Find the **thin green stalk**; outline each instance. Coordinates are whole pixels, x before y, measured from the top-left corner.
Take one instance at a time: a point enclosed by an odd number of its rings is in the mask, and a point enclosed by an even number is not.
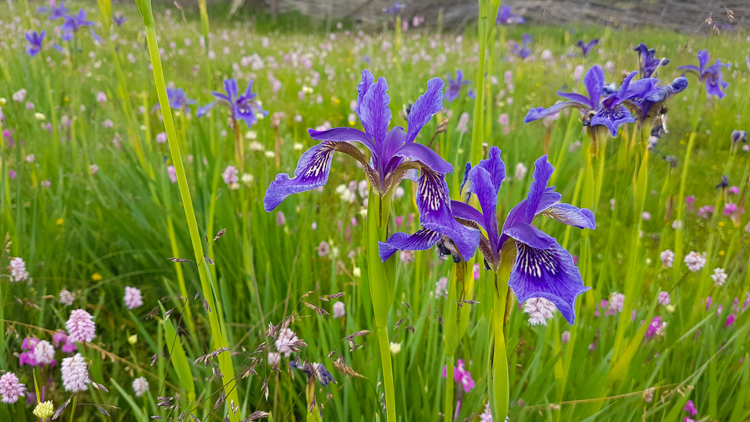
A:
[[[395,391],[390,350],[390,345],[387,324],[391,301],[391,286],[394,282],[393,277],[395,273],[393,267],[395,263],[394,257],[384,264],[381,260],[378,251],[378,241],[386,241],[388,217],[390,213],[391,199],[390,193],[383,198],[372,189],[370,189],[367,214],[367,241],[368,279],[374,314],[382,365],[386,404],[387,422],[396,422],[396,414]]]
[[[507,354],[504,329],[509,277],[515,260],[515,245],[502,252],[502,262],[498,271],[494,273],[494,303],[492,312],[493,320],[494,341],[492,355],[492,402],[493,420],[504,421],[507,415],[509,402],[509,391]]]
[[[684,211],[685,191],[692,151],[697,134],[697,130],[701,114],[705,102],[706,90],[699,88],[699,94],[697,99],[693,106],[693,114],[691,119],[692,127],[685,155],[676,207],[677,207],[676,218],[679,226],[675,232],[675,240],[674,251],[675,255],[674,262],[677,264],[673,266],[673,277],[676,281],[679,277],[680,269],[680,264],[683,258],[683,233],[686,228],[684,222]]]
[[[470,162],[480,162],[483,152],[483,136],[484,126],[482,125],[484,113],[483,114],[484,104],[483,100],[484,94],[484,80],[486,67],[485,62],[488,19],[488,12],[490,0],[479,0],[478,38],[479,40],[478,65],[475,78],[476,87],[474,108],[473,113],[473,123],[471,143]]]
[[[226,333],[222,331],[219,318],[223,318],[214,296],[213,286],[208,274],[208,265],[206,261],[189,188],[181,155],[178,139],[166,90],[166,84],[163,72],[150,0],[136,0],[144,21],[156,88],[162,112],[169,145],[174,165],[191,240],[198,269],[204,298],[211,308],[208,313],[212,339],[212,346],[214,350],[230,346],[226,340]],[[234,377],[234,369],[228,352],[219,355],[219,361],[223,384],[227,395],[227,403],[233,403],[237,407],[241,407]],[[241,419],[241,412],[230,412],[229,417],[231,421],[236,422]]]
[[[449,421],[452,420],[453,410],[454,392],[455,388],[453,374],[454,370],[455,354],[458,343],[458,295],[457,291],[459,283],[459,277],[463,278],[465,265],[464,261],[453,265],[451,279],[448,286],[448,297],[445,303],[445,317],[444,332],[445,352],[447,371],[444,419]]]

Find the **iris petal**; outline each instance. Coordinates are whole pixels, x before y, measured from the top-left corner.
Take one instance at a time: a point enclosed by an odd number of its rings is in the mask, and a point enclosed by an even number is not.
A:
[[[408,117],[407,138],[406,142],[410,143],[414,141],[417,135],[422,128],[434,115],[442,110],[443,106],[442,102],[443,98],[443,92],[444,82],[439,78],[434,78],[428,81],[428,90],[416,100],[412,107]]]
[[[573,259],[569,252],[552,239],[552,245],[546,249],[537,249],[518,241],[516,242],[517,252],[516,261],[510,276],[509,285],[517,297],[519,303],[535,297],[541,297],[552,301],[569,323],[573,324],[575,320],[575,301],[578,295],[590,289],[583,285],[581,274],[574,264]]]
[[[387,83],[384,77],[380,77],[377,82],[371,85],[364,97],[362,102],[359,106],[360,110],[359,116],[367,134],[377,143],[382,141],[385,137],[391,117],[391,112],[388,105],[390,101],[389,97],[387,93],[388,87]]]
[[[271,182],[264,199],[264,206],[266,211],[272,211],[289,195],[306,191],[325,185],[327,183],[332,159],[337,147],[341,142],[331,141],[324,141],[306,151],[301,157],[297,165],[294,178],[290,178],[288,174],[284,173],[278,174],[275,180]]]
[[[577,227],[581,229],[587,228],[592,230],[596,228],[595,218],[592,212],[587,209],[579,209],[579,208],[569,204],[560,203],[552,206],[543,211],[542,214],[546,216],[571,226]]]
[[[479,244],[479,231],[465,227],[456,221],[453,215],[447,185],[443,174],[435,172],[428,168],[422,167],[418,184],[416,201],[422,227],[436,231],[450,238],[456,245],[463,259],[468,260],[473,256]]]
[[[379,255],[383,263],[399,250],[425,250],[429,249],[437,243],[442,238],[441,234],[435,231],[423,228],[412,235],[406,233],[398,232],[394,234],[385,242],[379,242]]]

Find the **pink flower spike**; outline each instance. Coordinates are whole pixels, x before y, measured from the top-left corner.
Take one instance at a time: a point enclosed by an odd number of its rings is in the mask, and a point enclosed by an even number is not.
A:
[[[688,400],[686,404],[685,405],[684,410],[694,416],[698,413],[696,408],[692,400]]]
[[[71,311],[71,314],[66,324],[69,336],[69,341],[74,342],[90,342],[96,337],[95,330],[95,323],[93,322],[93,318],[89,313],[82,309]]]
[[[24,397],[26,392],[26,388],[24,384],[20,383],[18,377],[12,373],[8,372],[0,377],[0,393],[2,396],[2,402],[8,404],[12,404],[18,401],[18,397]]]

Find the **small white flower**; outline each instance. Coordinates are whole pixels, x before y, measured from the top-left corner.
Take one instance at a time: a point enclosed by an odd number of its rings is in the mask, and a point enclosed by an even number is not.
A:
[[[728,276],[722,268],[718,268],[714,269],[714,274],[710,276],[714,282],[717,286],[723,286],[727,280]]]
[[[706,263],[706,252],[700,253],[693,251],[691,251],[684,259],[684,261],[690,271],[694,272],[698,271],[703,268]]]
[[[663,251],[660,254],[660,258],[664,266],[668,268],[672,268],[674,259],[674,252],[668,249]]]
[[[398,343],[390,342],[390,350],[391,354],[395,355],[401,352],[402,347],[401,343]]]
[[[529,323],[532,325],[547,325],[547,320],[553,318],[554,314],[557,309],[555,305],[547,299],[543,298],[531,298],[524,302],[524,312],[529,314]]]

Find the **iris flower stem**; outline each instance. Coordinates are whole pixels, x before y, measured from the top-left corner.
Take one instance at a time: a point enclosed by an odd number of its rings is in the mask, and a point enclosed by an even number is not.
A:
[[[219,320],[221,313],[214,296],[214,288],[208,274],[208,265],[205,259],[203,248],[180,150],[179,143],[166,90],[166,85],[160,57],[154,20],[150,0],[136,0],[144,22],[156,89],[161,107],[170,150],[176,173],[180,192],[201,282],[204,298],[211,309],[208,312],[213,348],[217,349],[229,346]],[[234,403],[237,407],[242,408],[235,382],[234,370],[229,354],[224,353],[219,355],[219,363],[224,387],[227,392],[227,403]],[[229,411],[230,422],[238,422],[241,418],[241,412],[233,412]]]
[[[504,330],[505,320],[505,311],[509,279],[514,260],[504,256],[498,271],[494,273],[494,291],[493,320],[494,339],[492,365],[492,384],[493,420],[505,421],[508,409],[509,399],[508,364]],[[515,247],[511,248],[515,253]]]
[[[473,123],[470,154],[470,162],[479,162],[482,158],[483,131],[484,127],[482,126],[484,102],[483,103],[484,89],[484,79],[486,67],[486,48],[489,4],[491,0],[479,0],[478,37],[479,41],[478,65],[475,78],[476,89],[473,116]]]
[[[446,356],[446,389],[445,402],[444,421],[453,421],[453,405],[455,389],[454,368],[455,356]]]
[[[242,138],[242,134],[240,129],[239,122],[236,118],[232,119],[235,138],[235,156],[240,172],[241,173],[245,171],[244,166],[244,147]]]
[[[390,350],[390,345],[387,324],[391,301],[391,289],[394,282],[395,270],[394,265],[396,261],[393,257],[384,263],[380,258],[378,242],[387,240],[387,226],[392,196],[388,193],[383,197],[371,188],[368,199],[367,222],[367,244],[368,278],[382,365],[386,404],[387,422],[396,422],[396,414],[395,391]]]
[[[488,143],[492,141],[493,113],[493,95],[491,79],[495,62],[496,53],[495,45],[495,41],[497,37],[497,27],[491,24],[492,28],[488,30],[489,35],[487,48],[489,49],[487,63],[487,74],[488,78],[485,80],[486,94],[486,106],[485,127],[485,138]]]
[[[451,279],[448,288],[448,297],[446,302],[444,331],[445,353],[447,370],[446,383],[445,408],[444,415],[445,420],[450,421],[453,414],[453,404],[455,388],[455,382],[453,376],[454,369],[455,355],[458,343],[458,295],[457,291],[460,283],[463,287],[463,266],[465,269],[465,261],[453,265]]]
[[[673,269],[673,278],[678,280],[680,271],[680,264],[683,258],[683,231],[687,229],[684,220],[684,212],[685,190],[688,175],[691,156],[697,132],[698,125],[705,101],[706,91],[703,89],[699,89],[699,94],[697,99],[693,106],[693,114],[691,119],[692,127],[686,150],[681,177],[679,192],[677,200],[677,212],[676,219],[681,226],[675,232],[675,240],[674,251],[675,255]]]

